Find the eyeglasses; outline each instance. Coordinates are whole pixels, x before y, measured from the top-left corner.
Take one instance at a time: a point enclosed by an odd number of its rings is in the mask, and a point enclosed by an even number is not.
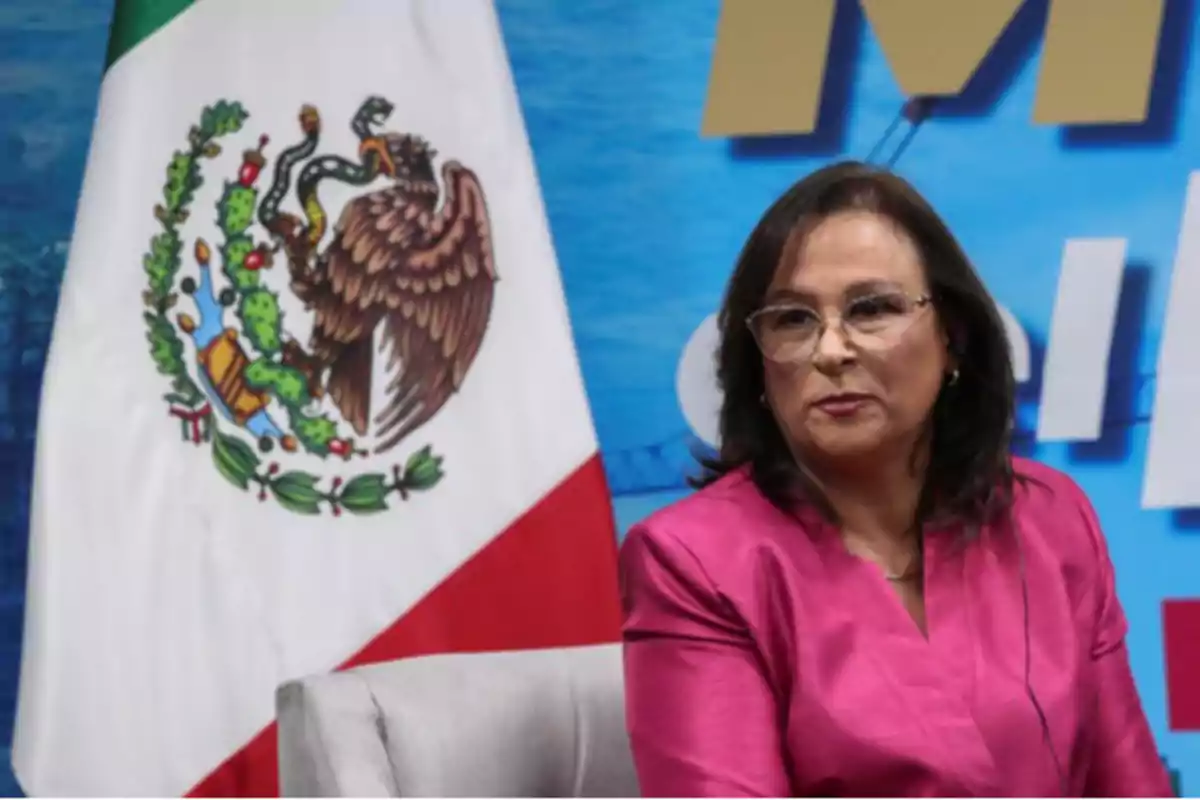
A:
[[[783,363],[811,360],[828,325],[837,324],[848,343],[862,351],[881,352],[897,345],[911,325],[932,302],[929,294],[913,296],[900,291],[872,294],[849,301],[834,320],[827,319],[809,306],[790,303],[766,306],[753,313],[745,320],[764,357],[771,361]]]

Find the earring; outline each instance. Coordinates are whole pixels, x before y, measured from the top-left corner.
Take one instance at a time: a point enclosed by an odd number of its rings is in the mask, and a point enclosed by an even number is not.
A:
[[[948,385],[953,386],[958,382],[960,375],[960,370],[956,367],[950,374],[948,382]]]
[[[760,404],[764,406],[768,405],[767,404],[767,400],[766,396],[764,391],[764,393],[760,395]]]

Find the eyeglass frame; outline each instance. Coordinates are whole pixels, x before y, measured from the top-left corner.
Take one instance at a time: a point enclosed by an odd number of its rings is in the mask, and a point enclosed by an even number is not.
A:
[[[777,303],[761,307],[747,316],[744,321],[761,355],[768,360],[777,363],[788,363],[805,359],[773,359],[765,353],[754,324],[756,319],[767,312],[795,309],[812,311],[819,318],[820,326],[814,343],[819,344],[829,328],[830,322],[814,308],[800,303]],[[856,301],[891,295],[901,295],[919,310],[931,307],[935,298],[931,292],[925,292],[915,295],[898,289],[894,291],[872,293],[855,299]],[[856,344],[847,329],[844,314],[838,313],[837,326],[844,341],[861,349],[861,345]],[[816,346],[808,357],[808,361],[816,351]]]

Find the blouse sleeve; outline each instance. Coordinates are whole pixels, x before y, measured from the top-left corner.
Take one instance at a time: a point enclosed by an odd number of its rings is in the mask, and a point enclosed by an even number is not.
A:
[[[621,553],[627,722],[643,796],[703,797],[788,796],[790,788],[782,753],[780,728],[781,712],[745,624],[719,593],[695,555],[667,532],[638,525],[627,534]]]
[[[1090,502],[1082,496],[1083,509],[1097,554],[1097,569],[1093,586],[1096,614],[1091,656],[1096,690],[1096,711],[1093,745],[1084,796],[1113,797],[1171,797],[1173,792],[1166,769],[1160,758],[1132,676],[1125,640],[1127,622],[1115,589],[1115,575],[1103,534]]]

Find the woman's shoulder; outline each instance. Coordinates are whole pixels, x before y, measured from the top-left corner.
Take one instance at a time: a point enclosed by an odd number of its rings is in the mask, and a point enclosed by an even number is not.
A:
[[[1091,504],[1085,492],[1070,475],[1046,464],[1023,457],[1012,457],[1013,473],[1017,483],[1014,495],[1014,502],[1017,512],[1026,514],[1071,515],[1091,513]]]
[[[656,528],[666,527],[678,531],[722,527],[730,522],[777,513],[765,496],[758,489],[746,468],[733,470],[682,498],[650,514],[644,521],[645,525]]]
[[[775,507],[759,489],[746,471],[734,471],[652,514],[629,529],[620,548],[620,576],[625,607],[639,606],[644,614],[649,607],[686,603],[690,616],[708,616],[736,625],[761,623],[772,612],[761,604],[764,584],[777,580],[781,574],[799,569],[801,563],[816,563],[809,537],[804,536],[805,523]]]
[[[656,511],[632,527],[626,537],[626,544],[636,548],[646,541],[657,543],[661,547],[682,548],[701,561],[720,561],[748,548],[753,548],[781,526],[795,527],[796,522],[783,514],[761,493],[745,468],[728,473],[702,488]]]
[[[1106,555],[1107,547],[1099,520],[1089,497],[1076,481],[1066,473],[1043,463],[1024,458],[1013,458],[1013,466],[1017,484],[1014,495],[1013,515],[1025,536],[1040,536],[1047,547],[1057,552],[1064,561],[1070,562],[1079,559],[1087,563],[1094,563],[1097,557]]]

